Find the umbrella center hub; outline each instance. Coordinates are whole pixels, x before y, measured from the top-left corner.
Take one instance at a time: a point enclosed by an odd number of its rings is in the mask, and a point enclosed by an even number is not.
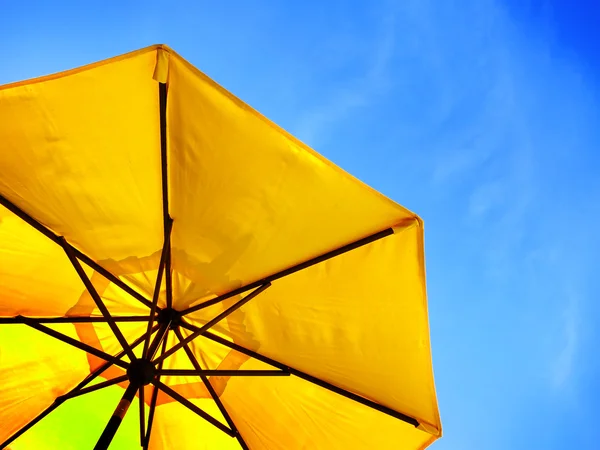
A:
[[[160,324],[170,324],[170,328],[175,328],[180,325],[181,319],[181,313],[173,308],[165,308],[160,311],[158,315],[157,322]]]
[[[150,384],[156,375],[156,369],[153,363],[147,359],[137,359],[131,362],[127,370],[127,375],[131,383],[139,385],[146,385]]]

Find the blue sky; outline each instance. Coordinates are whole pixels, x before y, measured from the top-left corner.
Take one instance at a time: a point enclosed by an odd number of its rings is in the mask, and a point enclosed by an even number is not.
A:
[[[600,215],[599,146],[600,53],[597,49],[600,10],[590,2],[465,0],[461,2],[424,0],[352,2],[333,1],[273,2],[263,0],[215,6],[218,2],[101,2],[83,8],[78,2],[40,5],[29,2],[4,2],[0,22],[0,84],[70,68],[155,43],[167,43],[214,79],[351,173],[423,216],[426,224],[426,248],[434,366],[445,437],[431,448],[442,450],[599,448],[600,430],[594,419],[600,394],[599,331],[596,326],[600,311],[597,301]]]

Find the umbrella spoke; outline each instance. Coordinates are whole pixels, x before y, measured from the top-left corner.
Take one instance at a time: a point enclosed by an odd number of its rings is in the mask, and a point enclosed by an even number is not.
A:
[[[159,83],[159,107],[160,129],[161,161],[162,204],[163,213],[164,247],[166,249],[165,260],[165,267],[166,297],[167,308],[172,308],[172,282],[171,259],[171,250],[170,237],[172,222],[169,212],[168,170],[167,143],[167,122],[166,118],[167,110],[167,87],[166,83]]]
[[[46,334],[64,342],[93,355],[126,369],[129,365],[115,357],[84,343],[45,326],[39,323],[34,320],[30,320],[26,318],[23,318],[23,323]]]
[[[136,393],[140,387],[136,384],[130,383],[127,388],[108,423],[93,450],[104,450],[108,449],[110,444],[120,425]]]
[[[378,240],[394,234],[393,228],[389,228],[379,232],[358,240],[334,250],[301,263],[245,286],[241,287],[215,298],[183,310],[181,314],[186,315],[204,308],[211,306],[224,300],[243,293],[254,288],[264,285],[307,268],[358,248]]]
[[[83,380],[74,388],[68,393],[55,399],[53,403],[44,410],[0,445],[0,449],[4,449],[9,445],[56,409],[69,398],[70,394],[74,393],[81,389],[103,372],[111,363],[106,363],[97,369]]]
[[[183,396],[174,390],[158,380],[154,380],[153,384],[165,393],[204,419],[230,436],[235,438],[236,432],[232,430],[194,404]]]
[[[189,343],[220,321],[227,317],[248,302],[268,288],[272,284],[268,283],[261,286],[236,303],[208,322],[178,344],[177,344],[155,361],[155,363],[166,358],[177,351],[181,349],[184,345]]]
[[[362,396],[358,395],[296,369],[290,367],[275,360],[262,355],[221,337],[209,332],[204,332],[203,336],[230,348],[238,351],[265,363],[271,365],[314,384],[371,408],[388,415],[403,421],[416,427],[420,425],[417,419],[405,414],[379,404]]]
[[[67,397],[72,393],[81,388],[103,373],[107,369],[114,363],[107,361],[100,366],[85,379],[81,383],[81,387],[79,385],[63,397]],[[132,349],[134,349],[145,339],[145,334],[135,340],[131,345]],[[124,357],[125,351],[123,350],[116,355],[115,354],[115,358],[119,358]],[[158,325],[153,328],[153,334],[159,327]]]
[[[153,421],[155,413],[156,406],[158,395],[158,388],[155,386],[153,386],[153,390],[149,412],[147,429],[145,438],[142,444],[144,450],[147,450],[150,440]],[[166,337],[162,342],[161,354],[165,352],[166,348],[167,341]],[[161,362],[158,367],[159,370],[162,369],[163,363]],[[156,379],[160,381],[160,375],[157,375]]]
[[[65,252],[85,286],[93,300],[107,322],[112,331],[129,358],[133,361],[136,358],[134,354],[126,340],[100,296],[79,262],[64,238],[60,238]],[[148,328],[148,333],[150,333],[151,325]]]
[[[162,282],[163,274],[165,267],[169,244],[170,234],[172,227],[172,220],[168,220],[165,224],[166,227],[165,232],[165,240],[161,254],[158,271],[156,279],[149,321],[148,320],[147,334],[143,352],[144,357],[148,357],[148,348],[150,344],[151,336],[151,331],[158,303],[160,292],[160,287]],[[169,288],[167,285],[167,291]]]
[[[0,317],[0,324],[23,324],[25,319],[39,323],[106,323],[107,321],[105,317],[33,317],[18,316],[14,317]],[[144,322],[149,320],[149,316],[113,316],[113,320],[116,322]]]
[[[151,302],[128,285],[116,276],[101,266],[88,256],[67,243],[66,244],[77,257],[97,272],[145,305],[151,308]],[[60,237],[39,222],[2,195],[0,195],[0,204],[34,228],[43,234],[57,244],[63,246]]]
[[[236,438],[243,450],[247,450],[249,449],[240,432],[235,425],[232,419],[208,378],[202,371],[200,364],[187,343],[183,348],[192,364],[199,373],[200,378],[204,384],[230,427],[236,434]],[[184,339],[180,329],[175,327],[175,332],[180,342]]]
[[[49,414],[64,402],[74,396],[88,384],[100,375],[113,364],[108,360],[100,366],[93,372],[87,376],[76,386],[72,390],[65,394],[56,398],[53,403],[32,420],[1,444],[0,445],[0,449],[4,449]],[[137,340],[132,343],[132,348],[134,348],[142,342],[146,335],[142,335]],[[126,353],[122,351],[114,357],[116,358],[120,358]],[[158,326],[153,329],[157,330]]]
[[[168,369],[157,371],[163,376],[224,376],[228,377],[243,376],[290,376],[290,373],[284,370],[223,370],[215,369],[217,370],[207,369]]]
[[[156,353],[157,350],[163,341],[166,342],[169,328],[169,324],[160,325],[160,329],[155,337],[148,350],[147,358],[152,359]]]
[[[127,380],[128,376],[123,374],[122,376],[114,378],[110,380],[105,381],[92,386],[87,387],[71,393],[64,396],[58,397],[64,400],[72,399],[73,398],[105,388],[105,387],[109,387]]]
[[[63,401],[54,400],[56,401],[53,403],[33,419],[2,443],[0,445],[0,449],[4,449],[27,431],[30,429],[44,418],[61,405]]]

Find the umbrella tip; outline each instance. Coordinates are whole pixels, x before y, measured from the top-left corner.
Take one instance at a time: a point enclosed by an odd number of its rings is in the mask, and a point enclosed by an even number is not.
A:
[[[412,217],[406,218],[402,220],[392,227],[393,233],[396,234],[411,227],[416,226],[422,226],[423,222],[417,215]]]

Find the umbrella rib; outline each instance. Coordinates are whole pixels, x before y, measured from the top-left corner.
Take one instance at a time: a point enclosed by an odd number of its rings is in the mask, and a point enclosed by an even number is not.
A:
[[[0,450],[5,448],[43,419],[64,402],[70,398],[73,393],[75,393],[84,387],[100,375],[113,364],[108,360],[100,366],[93,372],[84,378],[79,384],[66,394],[63,395],[56,398],[53,403],[24,426],[0,445]],[[134,348],[142,342],[145,337],[145,334],[136,339],[132,344],[132,348]],[[123,356],[126,352],[122,351],[114,357],[119,358]]]
[[[179,350],[192,341],[204,332],[229,315],[234,312],[248,302],[268,288],[272,284],[267,283],[259,287],[242,299],[205,324],[196,331],[179,343],[174,346],[160,357],[153,362],[156,363],[162,360]]]
[[[10,437],[0,445],[0,450],[5,448],[51,413],[53,411],[68,399],[70,394],[76,392],[81,389],[98,376],[112,364],[108,362],[101,366],[83,380],[74,388],[68,393],[55,399],[53,403]]]
[[[162,342],[166,342],[168,333],[170,327],[170,323],[160,325],[160,329],[151,344],[148,350],[147,359],[151,360],[154,356],[158,348]]]
[[[149,412],[147,429],[145,438],[142,446],[144,450],[147,450],[149,445],[151,434],[152,426],[154,418],[156,405],[158,396],[158,388],[155,386],[153,386],[153,390]],[[162,342],[161,354],[165,352],[166,349],[167,339],[164,339]],[[159,370],[162,369],[163,363],[161,362],[158,367]],[[157,380],[160,380],[160,375],[157,375]],[[168,334],[168,328],[166,332]]]
[[[168,168],[167,141],[167,121],[166,117],[167,111],[167,87],[166,83],[159,83],[159,108],[160,130],[162,194],[163,223],[164,235],[164,248],[166,249],[165,262],[165,266],[166,298],[167,308],[172,308],[172,282],[171,259],[171,242],[170,237],[172,221],[169,210]]]
[[[88,256],[67,243],[67,244],[78,258],[113,283],[145,305],[150,307],[152,303],[142,295],[133,289],[120,279],[104,268]],[[9,210],[24,221],[57,244],[62,246],[61,238],[53,232],[17,206],[5,197],[0,194],[0,204]]]
[[[394,234],[393,228],[389,228],[353,242],[321,255],[313,258],[267,277],[236,289],[217,297],[186,309],[181,312],[182,316],[213,305],[231,297],[235,296],[262,285],[264,285],[307,268],[366,245],[378,240]]]
[[[242,376],[246,377],[251,376],[291,376],[290,372],[283,370],[222,370],[218,369],[214,370],[210,369],[165,369],[157,371],[163,376],[222,376],[229,377]]]
[[[172,226],[172,220],[168,219],[165,224],[167,228],[165,231],[166,239],[163,245],[160,261],[153,294],[153,299],[151,307],[150,316],[148,323],[146,340],[144,344],[144,349],[142,355],[147,356],[148,354],[148,348],[150,344],[151,336],[151,331],[153,324],[155,314],[158,306],[158,302],[163,275],[165,269],[166,259],[168,248],[168,241]]]
[[[199,373],[200,378],[206,387],[214,401],[217,405],[221,413],[224,417],[229,426],[236,434],[236,438],[243,450],[250,450],[240,433],[233,420],[227,411],[225,407],[208,378],[202,371],[202,367],[190,348],[188,344],[185,344],[183,348],[192,364]],[[180,329],[175,327],[175,333],[180,342],[184,339]]]
[[[383,413],[403,421],[416,427],[420,425],[418,420],[406,414],[394,410],[359,395],[353,393],[301,371],[288,366],[277,361],[221,337],[205,330],[203,334],[204,337],[245,354],[258,360],[288,372],[293,375],[352,400]]]
[[[35,329],[84,351],[116,365],[126,369],[129,365],[115,357],[82,342],[63,334],[37,322],[34,320],[30,320],[26,318],[23,318],[23,323]]]
[[[168,395],[213,425],[230,436],[234,438],[237,433],[213,417],[171,388],[158,380],[154,380],[152,383],[161,390]]]
[[[106,323],[107,321],[105,317],[36,317],[19,316],[15,317],[0,317],[0,324],[23,324],[25,319],[37,322],[38,323],[69,323],[73,324],[78,323]],[[149,320],[149,316],[113,316],[113,320],[116,322],[144,322]]]
[[[109,387],[127,380],[129,376],[123,375],[118,377],[81,389],[77,391],[58,398],[62,398],[65,400],[70,399],[89,393],[108,387]]]
[[[100,310],[121,346],[132,361],[136,358],[127,341],[102,300],[95,287],[85,272],[83,268],[72,251],[71,247],[62,236],[60,239],[65,252],[99,310]],[[148,334],[150,333],[151,325],[148,328]]]
[[[0,450],[5,449],[13,442],[38,423],[61,405],[64,402],[56,400],[54,402],[38,415],[6,440],[0,444]]]

